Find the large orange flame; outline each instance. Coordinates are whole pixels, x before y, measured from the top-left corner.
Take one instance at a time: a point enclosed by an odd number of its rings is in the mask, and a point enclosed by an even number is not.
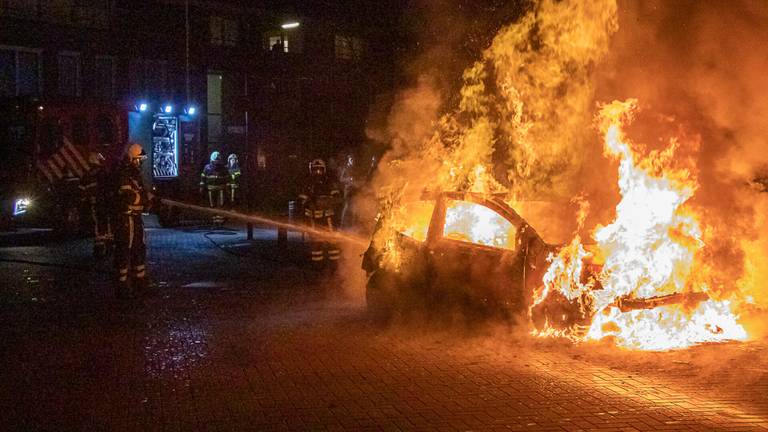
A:
[[[596,314],[585,337],[591,339],[614,337],[619,345],[632,348],[658,350],[684,347],[703,342],[746,339],[747,335],[727,299],[695,301],[690,304],[662,305],[651,309],[621,311],[617,302],[621,299],[641,299],[656,298],[678,293],[699,293],[696,298],[704,298],[709,289],[697,266],[697,255],[705,246],[701,239],[702,230],[695,214],[684,206],[697,190],[696,177],[686,168],[674,168],[670,165],[677,144],[674,140],[663,152],[652,152],[645,157],[635,152],[623,129],[624,124],[631,121],[637,108],[637,101],[632,99],[603,105],[597,121],[604,138],[604,154],[619,161],[619,185],[622,198],[616,208],[616,217],[611,224],[597,228],[593,234],[604,262],[599,278],[602,290],[581,283],[582,262],[588,257],[577,236],[572,245],[563,249],[553,261],[544,278],[544,288],[535,302],[541,302],[550,291],[557,290],[570,299],[580,295],[589,295]]]

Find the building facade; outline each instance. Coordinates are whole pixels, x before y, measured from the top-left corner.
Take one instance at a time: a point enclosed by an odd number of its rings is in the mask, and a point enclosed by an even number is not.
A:
[[[333,156],[359,147],[365,140],[364,128],[370,107],[381,87],[388,84],[388,69],[380,64],[386,55],[359,16],[296,11],[288,13],[256,7],[250,1],[162,0],[0,0],[0,97],[37,97],[43,100],[117,102],[135,111],[134,117],[152,128],[158,115],[178,115],[179,169],[197,173],[213,150],[238,154],[247,174],[262,173],[253,183],[283,182],[311,158]],[[276,181],[269,174],[272,170],[283,173]],[[136,139],[152,140],[150,131]]]

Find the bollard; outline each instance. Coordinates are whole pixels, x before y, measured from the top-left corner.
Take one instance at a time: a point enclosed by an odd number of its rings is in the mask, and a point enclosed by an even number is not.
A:
[[[295,200],[292,200],[288,202],[288,219],[290,224],[294,224],[296,223],[296,219],[297,203]],[[302,230],[301,233],[302,242],[305,241],[305,234]]]
[[[284,248],[287,246],[288,234],[287,228],[278,226],[277,235],[278,247]],[[294,223],[296,202],[292,200],[288,202],[288,219],[289,223]]]

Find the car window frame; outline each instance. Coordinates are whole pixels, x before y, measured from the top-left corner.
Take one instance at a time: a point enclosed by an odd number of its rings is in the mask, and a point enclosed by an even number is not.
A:
[[[527,228],[527,223],[508,206],[503,206],[488,198],[484,195],[473,193],[447,192],[435,197],[436,203],[427,236],[427,244],[432,247],[444,244],[458,246],[491,252],[518,254],[521,249],[521,233]],[[488,208],[512,224],[516,229],[515,249],[504,248],[447,238],[443,235],[446,219],[448,200],[470,202]]]

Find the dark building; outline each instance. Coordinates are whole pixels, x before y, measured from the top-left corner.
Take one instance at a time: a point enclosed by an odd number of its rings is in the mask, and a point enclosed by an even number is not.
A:
[[[196,173],[213,150],[238,153],[247,173],[262,172],[259,182],[270,182],[270,171],[295,172],[313,157],[328,157],[363,145],[365,123],[376,95],[391,84],[392,63],[380,14],[375,10],[338,6],[342,3],[329,2],[311,7],[295,5],[288,9],[254,7],[252,1],[162,0],[0,0],[0,97],[27,96],[71,102],[110,101],[153,114],[176,114],[179,119],[179,170]]]

